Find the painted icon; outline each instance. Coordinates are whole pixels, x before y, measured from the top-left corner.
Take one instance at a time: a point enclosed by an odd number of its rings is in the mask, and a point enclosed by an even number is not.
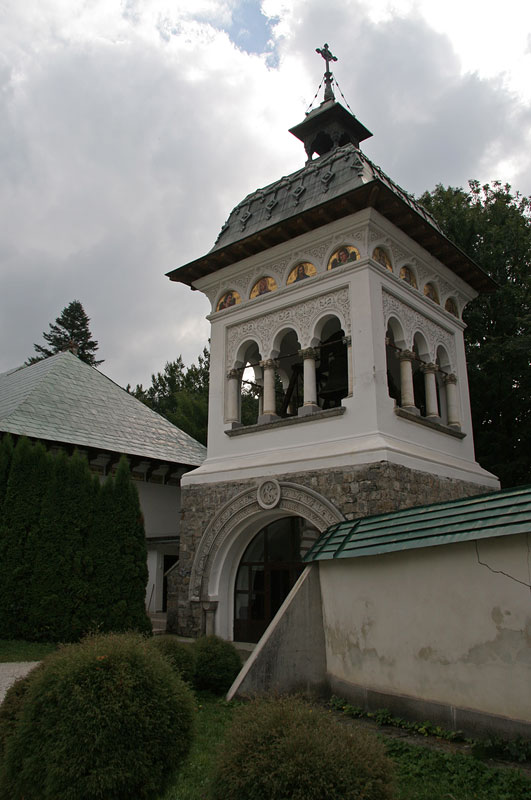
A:
[[[330,270],[347,263],[356,261],[356,260],[360,259],[360,254],[356,247],[347,245],[340,248],[332,255],[329,261],[327,269]]]
[[[393,272],[391,261],[388,254],[384,249],[380,247],[376,247],[373,251],[372,258],[385,267],[388,271]]]
[[[218,303],[217,307],[217,311],[225,309],[241,303],[241,298],[238,292],[232,290],[227,292],[222,297]]]
[[[301,262],[292,269],[287,280],[287,285],[304,280],[306,278],[316,275],[317,271],[315,266],[309,262]]]
[[[417,289],[417,284],[415,276],[411,268],[407,266],[403,266],[400,270],[400,278],[405,281],[414,288]]]
[[[440,304],[439,297],[437,291],[435,287],[432,283],[427,283],[424,287],[424,295],[430,299],[435,303]]]
[[[276,283],[273,278],[268,276],[264,276],[256,283],[251,291],[250,295],[250,299],[253,299],[257,297],[274,291],[278,288]]]

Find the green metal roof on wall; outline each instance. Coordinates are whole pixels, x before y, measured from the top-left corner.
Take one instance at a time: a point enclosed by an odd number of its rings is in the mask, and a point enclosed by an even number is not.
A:
[[[340,558],[353,558],[479,539],[531,532],[531,485],[513,489],[414,508],[338,523],[326,529],[304,558],[307,562]]]
[[[88,365],[69,352],[63,352],[32,364],[0,374],[0,431],[33,438],[114,452],[188,466],[200,466],[206,455],[206,447],[153,411],[96,369]]]

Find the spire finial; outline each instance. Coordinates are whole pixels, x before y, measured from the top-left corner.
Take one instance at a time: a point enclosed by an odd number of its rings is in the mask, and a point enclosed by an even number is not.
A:
[[[325,43],[322,49],[316,47],[316,52],[321,55],[326,62],[326,69],[324,77],[325,83],[324,101],[335,99],[332,87],[332,74],[330,70],[330,61],[338,61],[337,57],[332,54],[327,43]]]

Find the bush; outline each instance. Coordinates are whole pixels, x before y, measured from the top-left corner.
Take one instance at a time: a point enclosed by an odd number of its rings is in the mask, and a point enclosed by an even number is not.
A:
[[[0,799],[5,800],[125,800],[150,800],[162,796],[191,747],[194,704],[190,690],[173,671],[166,660],[136,634],[90,636],[79,644],[67,646],[50,656],[29,682],[12,734],[8,736],[0,776]]]
[[[187,683],[193,684],[195,669],[195,657],[194,650],[189,646],[187,646],[177,640],[175,636],[169,635],[157,635],[149,640],[149,645],[157,650],[165,656],[170,663],[175,672]]]
[[[223,694],[227,692],[240,670],[242,665],[240,657],[236,649],[231,643],[216,636],[206,636],[195,640],[194,647],[196,661],[194,683],[195,689],[211,691],[216,694]]]
[[[324,800],[390,800],[394,797],[392,785],[392,766],[380,741],[368,733],[345,727],[323,712],[314,709],[301,700],[292,698],[269,699],[255,701],[236,709],[231,727],[218,754],[212,793],[213,800],[285,800]]]
[[[2,758],[8,738],[14,733],[23,705],[29,687],[37,671],[42,669],[44,665],[40,664],[35,667],[28,673],[24,676],[16,680],[8,689],[0,706],[0,760]]]

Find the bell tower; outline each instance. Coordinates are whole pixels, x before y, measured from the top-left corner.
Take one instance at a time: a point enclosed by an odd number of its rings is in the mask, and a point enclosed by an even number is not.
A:
[[[248,195],[232,211],[209,253],[169,273],[169,278],[204,292],[212,303],[208,455],[202,466],[183,477],[179,599],[174,605],[174,629],[190,634],[207,629],[231,639],[239,609],[235,599],[238,562],[261,526],[289,516],[302,518],[302,536],[309,538],[336,521],[496,489],[498,480],[475,463],[464,347],[462,310],[479,292],[493,290],[491,279],[446,237],[426,210],[364,155],[359,144],[373,134],[335,99],[330,62],[337,60],[326,45],[317,51],[326,61],[324,100],[290,131],[303,143],[307,159],[302,168]]]

